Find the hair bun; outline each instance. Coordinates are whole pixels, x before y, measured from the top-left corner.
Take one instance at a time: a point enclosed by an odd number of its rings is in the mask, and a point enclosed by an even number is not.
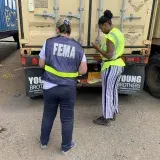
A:
[[[109,18],[107,19],[112,19],[113,17],[113,15],[111,11],[110,10],[106,10],[105,12],[104,10],[104,17]]]

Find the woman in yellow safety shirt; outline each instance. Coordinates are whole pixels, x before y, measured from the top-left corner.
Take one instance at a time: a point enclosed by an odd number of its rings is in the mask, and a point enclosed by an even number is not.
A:
[[[104,34],[104,40],[99,48],[96,44],[92,43],[93,47],[99,52],[102,58],[102,66],[101,70],[102,80],[102,113],[103,111],[102,116],[92,122],[99,125],[103,125],[107,126],[110,121],[111,120],[115,120],[116,116],[118,112],[118,86],[119,78],[123,71],[125,64],[121,58],[124,52],[124,48],[125,44],[124,37],[123,33],[112,25],[112,21],[113,15],[110,10],[106,10],[103,16],[98,20],[99,27]]]

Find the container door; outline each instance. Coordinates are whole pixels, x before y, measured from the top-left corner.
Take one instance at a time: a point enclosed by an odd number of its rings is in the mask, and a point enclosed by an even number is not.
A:
[[[93,34],[91,36],[91,41],[94,41],[99,42],[100,39],[98,26],[97,24],[99,16],[103,14],[103,12],[107,9],[111,10],[114,16],[113,21],[114,26],[122,30],[125,36],[126,42],[126,46],[131,47],[129,46],[134,47],[136,48],[144,46],[147,42],[148,33],[150,22],[152,7],[153,0],[111,0],[113,1],[107,0],[95,0],[93,4],[92,11],[92,26],[91,30]]]
[[[17,21],[17,17],[16,4],[16,0],[1,0],[0,3],[0,31],[2,32],[13,31],[17,30],[17,25],[18,27]]]
[[[67,1],[63,0],[21,0],[23,20],[24,37],[21,38],[25,40],[26,46],[42,46],[42,45],[46,39],[56,35],[56,21],[61,17],[65,17],[69,19],[70,19],[72,26],[72,37],[83,45],[85,45],[87,40],[86,34],[87,34],[86,28],[88,23],[83,23],[88,19],[87,15],[88,13],[87,9],[86,9],[88,5],[86,0],[71,0]]]

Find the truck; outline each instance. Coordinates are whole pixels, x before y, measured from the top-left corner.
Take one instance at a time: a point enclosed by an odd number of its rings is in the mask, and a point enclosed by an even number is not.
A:
[[[18,30],[18,22],[17,15],[16,0],[0,0],[0,39],[6,38],[12,36],[13,36],[14,39],[17,43],[17,47],[19,47],[19,43]]]
[[[71,36],[82,45],[87,58],[88,70],[87,74],[78,77],[77,82],[79,87],[95,87],[101,85],[101,78],[100,69],[101,71],[100,55],[92,48],[91,41],[100,44],[103,37],[103,35],[99,29],[98,24],[98,20],[103,13],[103,11],[107,9],[111,10],[114,16],[113,21],[114,26],[118,28],[123,32],[126,41],[124,54],[122,58],[126,64],[124,71],[120,78],[119,87],[119,93],[126,94],[136,94],[143,90],[144,86],[155,97],[160,98],[160,52],[159,47],[160,31],[159,27],[160,23],[160,16],[159,14],[160,4],[159,0],[111,0],[113,1],[105,0],[70,0],[66,1],[62,0],[17,0],[19,25],[19,31],[21,62],[24,68],[26,92],[27,96],[32,98],[43,94],[43,83],[42,78],[43,70],[38,65],[40,51],[46,39],[56,36],[56,21],[61,17],[66,17],[71,21],[72,31]]]

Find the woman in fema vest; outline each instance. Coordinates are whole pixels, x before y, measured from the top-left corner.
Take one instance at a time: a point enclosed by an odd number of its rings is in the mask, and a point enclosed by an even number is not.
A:
[[[114,27],[113,28],[112,21],[113,15],[110,10],[106,10],[103,16],[98,20],[99,27],[104,34],[104,39],[100,47],[92,42],[93,47],[99,52],[102,58],[102,65],[101,69],[102,79],[102,116],[92,122],[99,125],[103,125],[107,126],[110,121],[115,119],[118,112],[118,86],[119,78],[124,68],[125,64],[121,58],[124,52],[124,44],[125,46],[124,36],[121,31]]]
[[[62,143],[61,147],[62,151],[62,154],[67,154],[70,149],[75,147],[75,143],[72,139],[73,128],[74,120],[74,108],[76,97],[76,86],[77,82],[76,79],[79,74],[81,75],[87,73],[87,67],[86,58],[82,48],[76,41],[70,38],[71,28],[69,20],[61,18],[58,21],[56,25],[56,31],[58,35],[57,37],[53,37],[49,39],[45,42],[40,54],[40,58],[39,65],[45,70],[43,78],[44,86],[43,84],[44,94],[44,109],[42,121],[40,141],[41,143],[41,148],[43,149],[47,148],[47,144],[48,144],[53,123],[57,114],[58,105],[60,108],[60,115],[62,126]]]

